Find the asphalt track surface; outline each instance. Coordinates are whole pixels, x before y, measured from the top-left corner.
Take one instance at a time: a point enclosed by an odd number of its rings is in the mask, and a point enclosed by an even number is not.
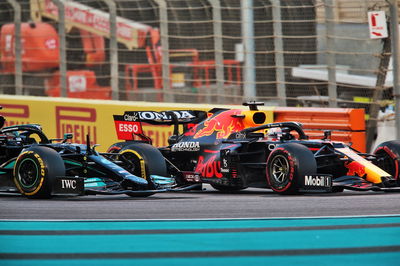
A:
[[[161,193],[145,198],[133,198],[123,195],[113,196],[57,197],[50,200],[29,200],[17,195],[0,195],[0,265],[180,265],[300,265],[399,265],[400,257],[400,193],[364,192],[349,192],[330,194],[312,194],[297,196],[279,196],[268,190],[250,189],[234,194],[224,194],[207,187],[202,191],[175,193]]]
[[[37,219],[48,220],[56,219],[60,220],[101,219],[218,219],[292,217],[350,216],[387,215],[400,215],[400,192],[395,193],[375,192],[364,192],[346,191],[342,193],[324,194],[311,194],[296,196],[282,196],[265,189],[247,189],[235,194],[226,194],[218,192],[206,185],[203,191],[168,193],[159,193],[146,198],[133,198],[125,195],[68,197],[56,197],[50,200],[30,200],[21,196],[0,194],[0,219],[23,220],[33,220]]]

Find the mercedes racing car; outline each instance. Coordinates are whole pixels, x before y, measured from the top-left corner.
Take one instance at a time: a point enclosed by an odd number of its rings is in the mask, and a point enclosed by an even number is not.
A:
[[[139,176],[132,174],[134,162],[130,161],[130,151],[122,149],[119,154],[98,153],[95,149],[96,145],[90,146],[89,135],[87,139],[87,144],[75,144],[68,141],[73,138],[72,134],[66,134],[63,139],[48,139],[39,125],[35,124],[20,125],[4,127],[5,118],[0,115],[0,192],[19,192],[29,198],[48,198],[54,195],[115,194],[126,194],[132,196],[147,196],[159,192],[175,189],[179,190],[185,188],[175,188],[176,184],[175,179],[143,173]]]
[[[109,148],[108,152],[117,154],[129,152],[130,159],[136,165],[132,171],[137,176],[152,174],[168,177],[174,177],[178,182],[189,183],[208,183],[217,190],[228,192],[241,190],[248,187],[267,188],[281,194],[294,194],[306,192],[339,192],[345,189],[358,190],[395,191],[400,186],[399,173],[400,141],[388,141],[378,146],[372,154],[360,153],[344,143],[330,140],[330,131],[325,131],[320,140],[309,139],[300,124],[295,122],[266,123],[267,113],[257,109],[262,103],[244,103],[251,110],[215,108],[207,112],[203,111],[184,110],[160,112],[146,111],[128,111],[121,115],[113,115],[118,138],[125,141],[116,143]],[[174,125],[174,133],[168,138],[169,146],[157,148],[151,145],[151,139],[144,134],[141,123],[156,125]]]

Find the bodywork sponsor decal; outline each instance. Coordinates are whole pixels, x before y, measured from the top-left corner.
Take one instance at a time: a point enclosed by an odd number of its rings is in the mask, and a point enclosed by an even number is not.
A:
[[[59,177],[54,180],[52,190],[52,194],[68,194],[83,195],[84,193],[84,180],[83,178],[75,177]]]
[[[228,137],[231,133],[242,130],[244,126],[242,119],[238,118],[233,118],[232,115],[239,115],[242,111],[235,110],[231,111],[226,111],[213,116],[207,120],[203,124],[203,128],[197,129],[200,127],[193,128],[193,130],[199,129],[194,135],[193,138],[197,139],[205,136],[209,136],[216,132],[216,139],[220,139]]]
[[[217,159],[217,155],[213,155],[208,157],[205,157],[201,155],[199,157],[197,165],[195,171],[196,172],[200,173],[202,177],[210,178],[217,177],[215,178],[220,178],[223,176],[221,172],[221,162]]]
[[[332,185],[332,180],[331,176],[327,175],[305,175],[304,180],[304,184],[305,186],[318,187],[331,187]]]
[[[200,150],[200,143],[198,142],[181,142],[174,144],[171,148],[171,149],[173,152],[184,151],[196,152]]]

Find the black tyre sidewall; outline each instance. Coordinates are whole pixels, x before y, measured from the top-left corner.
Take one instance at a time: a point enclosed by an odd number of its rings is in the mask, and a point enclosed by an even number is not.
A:
[[[118,153],[122,153],[130,151],[134,151],[134,154],[143,158],[145,165],[146,176],[140,176],[143,178],[149,178],[150,175],[154,175],[167,176],[167,170],[166,163],[165,159],[159,150],[153,146],[149,144],[143,143],[136,143],[134,144],[127,145],[120,149],[122,150]]]
[[[31,147],[25,150],[18,156],[14,169],[14,183],[21,193],[29,198],[50,198],[53,182],[56,177],[65,175],[65,165],[60,155],[54,150],[48,147],[38,146],[34,147]],[[35,181],[32,185],[28,187],[23,184],[20,177],[21,177],[22,166],[27,162],[31,162],[35,164],[37,169],[37,177]]]
[[[296,143],[288,143],[280,145],[273,150],[269,155],[267,159],[267,163],[266,174],[267,182],[270,188],[275,192],[282,194],[298,194],[302,184],[305,175],[309,175],[316,174],[317,170],[317,166],[315,158],[313,154],[306,146]],[[271,174],[272,166],[272,162],[279,156],[284,157],[287,161],[289,165],[289,174],[286,176],[286,180],[281,185],[276,183],[273,179]]]
[[[125,146],[132,145],[132,143],[128,142],[117,142],[119,143],[115,143],[110,146],[107,151],[109,153],[118,153],[121,149],[125,147]]]
[[[135,166],[139,169],[133,173],[131,173],[135,175],[145,179],[148,181],[149,185],[148,189],[156,189],[150,178],[151,175],[168,176],[166,163],[165,159],[159,150],[153,146],[149,144],[145,143],[135,143],[128,145],[123,145],[119,152],[120,154],[129,153],[134,156]],[[131,194],[127,193],[128,195],[133,196],[147,196],[155,193],[139,195],[134,193]]]

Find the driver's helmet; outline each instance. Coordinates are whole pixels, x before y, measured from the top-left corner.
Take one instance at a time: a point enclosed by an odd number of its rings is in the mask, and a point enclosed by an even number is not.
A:
[[[280,127],[276,127],[268,129],[268,133],[267,131],[268,137],[273,138],[278,138],[278,136],[282,134],[282,131]]]

